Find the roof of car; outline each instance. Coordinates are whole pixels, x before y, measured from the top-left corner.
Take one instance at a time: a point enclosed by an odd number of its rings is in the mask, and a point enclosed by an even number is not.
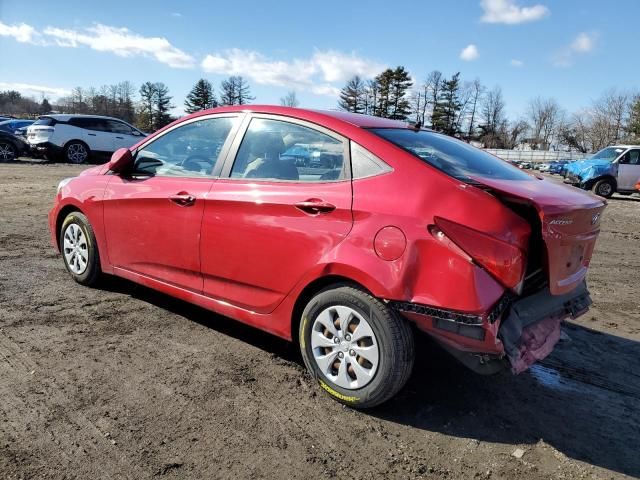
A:
[[[98,115],[78,114],[46,114],[48,115],[43,115],[39,118],[52,118],[58,121],[65,122],[72,118],[95,118],[115,120],[120,120],[113,117]]]
[[[305,109],[272,105],[237,105],[233,106],[218,107],[213,109],[201,111],[194,114],[192,116],[197,116],[215,113],[248,112],[273,114],[293,117],[302,119],[320,116],[327,117],[359,127],[364,128],[407,128],[408,124],[404,121],[394,120],[349,112],[328,110]]]

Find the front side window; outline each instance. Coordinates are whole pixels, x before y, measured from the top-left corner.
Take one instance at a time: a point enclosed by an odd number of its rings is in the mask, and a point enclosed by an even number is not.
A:
[[[269,119],[255,118],[251,121],[242,141],[231,172],[231,178],[244,178],[258,180],[282,180],[306,182],[321,182],[345,179],[344,164],[344,142],[312,128],[284,121]]]
[[[107,120],[108,130],[113,133],[122,134],[133,135],[133,129],[125,123],[113,120]]]
[[[35,126],[51,126],[55,125],[56,122],[54,118],[50,117],[41,117],[32,124]]]
[[[168,132],[145,146],[137,152],[135,166],[135,173],[162,176],[183,176],[187,177],[202,176],[210,176],[217,161],[223,146],[231,130],[237,121],[237,117],[219,117],[200,120],[180,126]]]
[[[638,165],[640,164],[640,150],[636,149],[632,149],[632,150],[627,151],[620,161],[621,164]]]
[[[505,180],[532,180],[532,177],[507,162],[460,141],[442,134],[428,131],[397,128],[370,129],[375,134],[408,151],[428,164],[461,181],[469,181],[475,177],[486,177]]]

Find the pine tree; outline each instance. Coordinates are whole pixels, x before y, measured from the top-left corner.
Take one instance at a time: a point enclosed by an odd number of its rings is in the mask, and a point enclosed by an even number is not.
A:
[[[250,88],[247,82],[240,76],[230,76],[227,80],[223,80],[221,84],[220,105],[241,105],[246,104],[255,99],[250,93]]]
[[[451,79],[443,81],[441,87],[439,96],[432,115],[432,125],[434,130],[439,131],[452,136],[458,134],[457,121],[458,115],[462,105],[459,98],[460,88],[459,73],[456,73]]]
[[[345,111],[357,113],[365,113],[367,101],[366,100],[367,90],[365,84],[361,78],[356,75],[348,81],[341,91],[338,104],[339,108]]]
[[[43,99],[40,106],[40,113],[43,114],[47,114],[51,112],[52,108],[47,98],[43,98]]]
[[[150,132],[154,130],[155,120],[155,113],[154,115],[155,106],[156,84],[150,82],[146,82],[141,85],[139,93],[140,93],[140,106],[139,111],[138,126],[143,130]]]
[[[155,111],[154,128],[157,129],[161,128],[170,123],[173,119],[169,112],[174,107],[171,103],[172,98],[169,94],[168,86],[161,82],[157,82],[155,85]]]
[[[185,113],[191,113],[216,107],[217,103],[211,83],[205,79],[199,79],[187,96],[185,102]]]
[[[640,142],[640,95],[635,98],[630,110],[629,122],[628,123],[627,130],[633,141]]]
[[[389,113],[388,118],[400,120],[404,120],[410,115],[410,105],[407,95],[413,84],[408,71],[402,66],[398,66],[393,72],[393,74],[389,88],[390,88],[389,97]]]

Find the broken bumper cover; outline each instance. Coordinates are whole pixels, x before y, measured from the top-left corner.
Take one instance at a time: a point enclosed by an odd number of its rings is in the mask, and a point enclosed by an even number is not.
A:
[[[512,370],[515,374],[525,371],[531,364],[543,359],[550,354],[560,337],[560,326],[562,321],[568,318],[576,318],[585,313],[592,302],[585,281],[573,291],[563,295],[554,296],[546,289],[512,303],[502,319],[498,335],[503,344],[507,356],[511,364]]]

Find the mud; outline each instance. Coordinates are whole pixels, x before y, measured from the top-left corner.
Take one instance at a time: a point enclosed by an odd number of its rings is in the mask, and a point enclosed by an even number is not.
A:
[[[408,385],[392,402],[367,412],[352,411],[327,398],[310,380],[295,349],[287,343],[211,313],[125,281],[110,280],[100,289],[83,288],[73,282],[49,244],[46,217],[58,180],[78,173],[82,167],[21,162],[0,165],[0,478],[108,479],[183,478],[442,478],[451,479],[618,478],[640,474],[640,197],[613,198],[602,219],[602,230],[589,277],[594,306],[588,314],[564,326],[565,338],[550,358],[520,376],[479,377],[466,370],[422,336],[415,371]]]

